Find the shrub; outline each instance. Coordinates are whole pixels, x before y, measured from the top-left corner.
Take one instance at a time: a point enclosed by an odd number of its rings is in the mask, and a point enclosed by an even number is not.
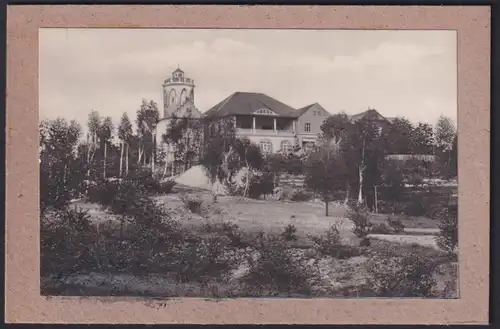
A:
[[[307,201],[311,199],[311,194],[304,190],[295,190],[291,193],[290,198],[290,200],[293,201],[301,202],[302,201]]]
[[[310,271],[293,258],[291,251],[278,236],[260,234],[260,244],[256,247],[260,257],[256,260],[249,259],[249,272],[242,280],[249,290],[253,291],[257,290],[259,295],[266,294],[276,295],[285,293],[289,296],[298,293],[310,294],[311,290],[308,279],[311,275]]]
[[[226,256],[228,249],[229,240],[227,238],[218,236],[206,237],[194,242],[189,242],[178,246],[174,251],[175,257],[169,262],[168,266],[176,268],[175,272],[179,281],[183,282],[198,281],[202,281],[207,278],[212,277],[218,277],[231,268],[233,260]]]
[[[390,228],[384,223],[380,223],[372,226],[370,230],[370,233],[375,234],[389,234],[392,232]]]
[[[269,173],[264,173],[257,175],[251,175],[248,190],[248,197],[255,199],[259,199],[263,195],[268,195],[273,193],[274,188],[273,175]]]
[[[201,214],[202,212],[202,207],[203,201],[200,196],[196,195],[188,194],[181,194],[180,197],[181,200],[187,209],[191,212],[197,214]]]
[[[440,234],[436,239],[438,246],[442,249],[450,252],[455,251],[458,244],[458,231],[457,206],[456,205],[443,208],[439,214],[438,214]]]
[[[118,192],[119,186],[120,188],[120,183],[116,181],[100,180],[89,186],[88,193],[88,197],[90,202],[97,203],[106,208],[111,205]]]
[[[134,182],[124,182],[119,185],[114,197],[109,205],[112,212],[119,215],[132,217],[137,214],[142,212],[141,211],[146,202],[151,202],[149,198],[146,195],[144,190]]]
[[[284,230],[281,234],[282,238],[286,241],[296,241],[298,238],[296,234],[297,232],[297,228],[292,224],[290,224],[286,226]]]
[[[369,278],[367,282],[367,287],[373,291],[376,297],[435,297],[435,289],[437,283],[433,276],[436,265],[434,262],[416,255],[409,255],[401,258],[393,258],[379,259],[372,261],[368,267]]]
[[[370,226],[368,218],[368,212],[365,206],[354,203],[349,208],[346,213],[346,217],[351,220],[354,224],[353,233],[357,236],[362,238],[367,236]]]
[[[355,248],[341,244],[340,234],[338,229],[336,226],[332,225],[326,232],[324,236],[310,236],[315,248],[319,253],[341,259],[357,256],[361,253]]]
[[[144,189],[146,191],[149,193],[153,194],[157,194],[158,192],[161,188],[162,187],[160,182],[159,180],[152,177],[148,177],[138,182]]]
[[[73,272],[88,270],[97,270],[98,264],[96,250],[96,246],[98,235],[96,234],[95,227],[91,224],[89,212],[79,209],[72,209],[67,208],[60,210],[56,210],[53,214],[53,218],[41,217],[40,244],[41,268],[42,275],[47,274],[70,274]]]
[[[169,211],[162,206],[156,204],[148,197],[141,199],[143,200],[139,207],[135,209],[130,213],[131,217],[131,223],[129,226],[133,257],[135,262],[134,267],[134,271],[141,273],[145,271],[154,271],[169,263],[167,260],[162,264],[157,257],[163,253],[168,253],[184,241],[185,232],[183,232],[178,222],[173,219]]]
[[[59,209],[63,209],[68,205],[71,198],[71,194],[68,187],[64,184],[56,179],[51,177],[50,173],[50,169],[46,168],[45,169],[42,163],[40,167],[40,213],[43,214],[50,208]]]
[[[127,181],[131,182],[145,190],[147,193],[154,194],[167,194],[172,193],[173,189],[176,184],[175,180],[168,180],[162,183],[159,177],[152,175],[151,171],[147,170],[141,170],[128,176]]]
[[[168,194],[172,193],[173,189],[177,183],[173,180],[170,179],[166,181],[161,183],[160,182],[160,187],[158,191],[156,191],[160,194]]]
[[[405,227],[401,219],[397,217],[388,216],[387,221],[391,229],[394,230],[395,233],[399,233],[403,232]]]

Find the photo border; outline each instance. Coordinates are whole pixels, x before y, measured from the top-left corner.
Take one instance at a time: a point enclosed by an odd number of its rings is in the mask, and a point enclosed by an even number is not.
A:
[[[6,192],[6,249],[5,320],[11,323],[44,323],[243,324],[483,324],[488,322],[489,279],[490,117],[490,8],[485,6],[322,6],[150,5],[56,5],[20,5],[7,7]],[[457,30],[458,58],[458,91],[459,253],[459,299],[233,299],[218,301],[208,301],[201,298],[179,298],[161,301],[131,297],[45,297],[40,295],[39,239],[38,96],[38,28],[75,28],[242,28],[365,29],[439,29]]]

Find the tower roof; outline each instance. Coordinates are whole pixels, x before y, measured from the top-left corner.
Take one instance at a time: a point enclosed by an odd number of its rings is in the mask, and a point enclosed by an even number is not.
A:
[[[174,72],[173,70],[173,74],[179,72],[180,73],[184,73],[184,71],[183,71],[178,67]]]

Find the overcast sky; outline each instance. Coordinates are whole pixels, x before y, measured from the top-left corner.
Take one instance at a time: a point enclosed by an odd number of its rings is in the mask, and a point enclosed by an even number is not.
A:
[[[84,126],[90,110],[96,109],[103,115],[110,115],[117,124],[121,114],[126,111],[132,120],[143,99],[154,100],[163,108],[161,84],[178,66],[185,71],[186,76],[195,79],[195,104],[202,113],[235,91],[262,92],[296,108],[317,102],[333,114],[343,110],[351,115],[373,107],[385,116],[404,116],[414,122],[423,121],[434,124],[441,113],[457,121],[457,90],[456,33],[451,31],[311,30],[226,30],[134,29],[40,29],[40,104],[40,119],[60,117],[77,120]]]

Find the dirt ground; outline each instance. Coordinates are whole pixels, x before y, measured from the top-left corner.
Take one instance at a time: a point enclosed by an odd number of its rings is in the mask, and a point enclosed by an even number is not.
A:
[[[210,207],[216,207],[226,214],[226,220],[230,220],[246,231],[261,231],[277,233],[282,232],[287,225],[292,224],[297,228],[297,236],[302,239],[309,235],[318,235],[324,233],[331,225],[336,225],[339,230],[344,243],[350,244],[359,241],[352,232],[353,224],[345,217],[345,210],[343,206],[332,203],[329,207],[329,217],[325,216],[324,203],[312,201],[306,202],[293,202],[270,200],[256,200],[232,196],[219,196],[214,205],[212,194],[206,190],[180,186],[176,188],[176,193],[153,197],[157,202],[175,211],[183,209],[183,204],[180,198],[180,194],[185,193],[195,194],[204,200],[204,205]],[[377,236],[377,238],[403,243],[415,243],[426,246],[436,247],[434,238],[437,228],[436,221],[423,217],[415,218],[408,218],[402,217],[402,221],[406,228],[405,235],[394,236],[390,235]],[[73,205],[88,210],[94,220],[108,220],[114,216],[105,212],[97,205],[79,201]],[[192,215],[183,220],[186,226],[197,226],[204,223],[200,216]],[[388,215],[376,214],[370,214],[370,220],[374,223],[381,223],[386,221]]]

